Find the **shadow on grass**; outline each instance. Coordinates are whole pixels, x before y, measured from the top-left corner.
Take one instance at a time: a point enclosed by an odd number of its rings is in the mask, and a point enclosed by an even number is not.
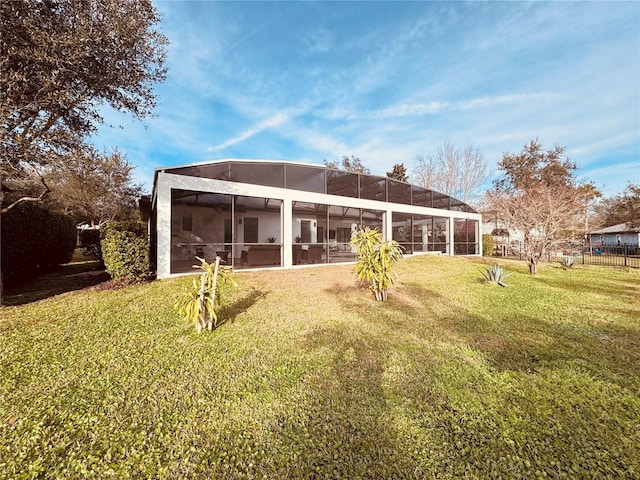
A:
[[[585,281],[581,281],[574,276],[571,271],[567,271],[565,278],[555,278],[552,280],[541,278],[537,280],[551,288],[561,288],[575,293],[591,292],[603,295],[609,296],[613,295],[629,302],[629,306],[636,304],[636,309],[640,309],[640,285],[634,285],[622,283],[618,280],[609,279],[603,274],[598,283]]]
[[[415,476],[415,464],[410,464],[399,439],[400,435],[391,421],[392,416],[386,400],[384,382],[385,364],[391,345],[382,338],[352,328],[347,324],[330,327],[315,328],[306,334],[302,344],[303,349],[312,352],[331,351],[331,358],[327,373],[308,379],[312,386],[309,404],[305,408],[307,415],[305,422],[305,431],[299,434],[308,438],[308,447],[300,455],[300,478],[312,478],[319,473],[312,468],[317,468],[325,478],[411,478]]]
[[[233,323],[238,316],[244,313],[254,305],[256,301],[265,296],[269,292],[253,288],[246,294],[237,299],[232,304],[223,305],[218,313],[220,319],[218,323],[217,328],[226,323]]]
[[[63,265],[55,272],[42,275],[18,287],[6,289],[3,294],[3,305],[12,306],[22,305],[48,298],[53,296],[94,286],[108,280],[110,277],[98,263],[92,261]]]
[[[431,463],[439,466],[464,465],[471,456],[482,463],[475,464],[483,477],[485,463],[501,450],[512,451],[495,427],[492,414],[501,415],[502,409],[497,406],[485,416],[449,401],[448,391],[456,398],[463,395],[471,382],[483,377],[474,376],[479,356],[494,373],[509,371],[534,375],[557,371],[560,378],[566,369],[586,372],[585,378],[592,378],[596,389],[598,381],[632,390],[638,387],[638,373],[640,336],[637,331],[618,325],[593,325],[583,321],[556,321],[532,311],[524,315],[506,310],[502,319],[474,312],[444,295],[418,284],[404,284],[389,301],[382,303],[363,301],[348,292],[335,289],[336,301],[360,315],[363,324],[350,328],[346,323],[339,328],[315,330],[309,334],[308,347],[329,349],[335,357],[330,380],[326,378],[317,395],[331,403],[333,390],[340,413],[344,411],[355,419],[356,425],[369,427],[375,424],[372,419],[388,410],[381,398],[391,398],[384,384],[384,374],[392,374],[382,362],[394,355],[408,359],[407,368],[395,375],[396,391],[417,415],[414,419],[430,439],[461,447],[449,449],[447,459],[439,457],[436,448]],[[527,449],[518,451],[532,462],[545,450],[549,437],[560,445],[565,445],[565,435],[522,427],[533,451],[530,457]],[[383,438],[373,436],[368,442],[380,446],[379,458],[386,462],[394,462],[393,452],[384,453],[402,443],[392,424],[382,424]],[[447,365],[449,386],[431,384],[438,375],[440,361]],[[583,433],[583,425],[568,418],[558,421],[568,430]],[[410,470],[400,464],[396,473],[399,478],[414,476],[419,469]],[[332,430],[350,428],[334,417],[326,419]],[[545,415],[533,407],[531,419],[545,426]],[[351,400],[358,397],[362,411],[351,411]],[[621,454],[614,452],[616,462],[623,467],[628,463]],[[347,446],[350,453],[360,454],[359,447],[352,442]],[[501,389],[502,400],[511,399],[512,392]],[[313,406],[323,413],[329,410],[321,404]],[[441,350],[439,346],[448,342],[454,348]],[[467,347],[478,353],[478,357],[468,354]],[[389,471],[375,470],[383,478]],[[521,397],[516,393],[513,401],[522,402]],[[524,403],[514,410],[530,408]],[[606,404],[596,406],[606,410]],[[522,467],[522,472],[534,470]],[[486,402],[490,407],[494,398]],[[458,373],[462,383],[457,384]]]
[[[552,318],[541,318],[533,312],[526,314],[510,313],[502,318],[491,318],[464,308],[445,296],[422,285],[404,283],[402,287],[402,294],[395,295],[386,302],[371,303],[340,289],[331,290],[345,309],[357,313],[369,322],[392,329],[397,338],[418,339],[427,343],[447,341],[453,345],[468,346],[483,354],[486,361],[497,371],[508,370],[525,373],[537,373],[544,366],[559,362],[569,362],[585,366],[595,376],[607,378],[628,386],[627,380],[631,377],[638,381],[637,375],[630,374],[640,362],[640,333],[631,328],[615,324],[591,324],[584,322],[557,322]],[[620,286],[615,291],[616,295],[623,297],[628,296],[634,287]],[[617,314],[629,315],[632,310],[621,307]],[[582,286],[569,284],[560,287],[579,290]],[[603,317],[608,317],[605,309],[601,312]],[[356,295],[362,295],[367,293],[363,290]]]

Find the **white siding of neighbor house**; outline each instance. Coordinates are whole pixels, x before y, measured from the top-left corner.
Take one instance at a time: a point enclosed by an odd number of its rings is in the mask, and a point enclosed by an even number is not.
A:
[[[604,246],[612,246],[625,245],[633,247],[637,247],[640,246],[640,233],[630,232],[623,233],[607,233],[599,234],[595,233],[591,234],[591,243],[596,244],[600,244]],[[620,243],[618,243],[618,235],[620,238]]]

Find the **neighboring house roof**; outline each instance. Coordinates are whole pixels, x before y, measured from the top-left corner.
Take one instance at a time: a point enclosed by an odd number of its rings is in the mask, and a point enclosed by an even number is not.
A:
[[[509,236],[511,235],[508,229],[504,228],[494,228],[491,233],[491,235],[496,236]]]
[[[611,226],[610,226],[597,230],[590,232],[590,234],[604,234],[625,233],[631,233],[640,232],[640,227],[632,227],[630,223],[623,223]]]

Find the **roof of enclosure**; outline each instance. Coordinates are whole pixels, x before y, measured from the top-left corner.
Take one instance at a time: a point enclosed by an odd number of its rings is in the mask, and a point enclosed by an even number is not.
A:
[[[252,160],[221,160],[209,162],[157,169],[156,173],[160,171],[172,174],[275,187],[336,195],[354,198],[360,198],[466,212],[477,213],[471,206],[453,197],[425,188],[385,177],[366,174],[360,174],[337,170],[319,165],[280,161]]]

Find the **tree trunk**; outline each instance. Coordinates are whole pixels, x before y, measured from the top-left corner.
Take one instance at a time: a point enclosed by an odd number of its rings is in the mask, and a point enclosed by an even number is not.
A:
[[[538,262],[540,262],[536,259],[529,259],[528,265],[530,274],[533,275],[537,274],[538,270]]]
[[[214,276],[212,284],[212,304],[215,309],[215,304],[217,296],[217,280],[219,268],[221,257],[217,256],[216,255],[214,271]],[[213,325],[213,312],[209,312],[208,325],[208,329],[212,331]]]
[[[202,273],[200,278],[199,301],[199,314],[197,319],[196,328],[197,332],[200,333],[204,327],[205,321],[204,315],[205,315],[204,311],[205,307],[204,296],[205,283],[205,279],[206,273]]]

